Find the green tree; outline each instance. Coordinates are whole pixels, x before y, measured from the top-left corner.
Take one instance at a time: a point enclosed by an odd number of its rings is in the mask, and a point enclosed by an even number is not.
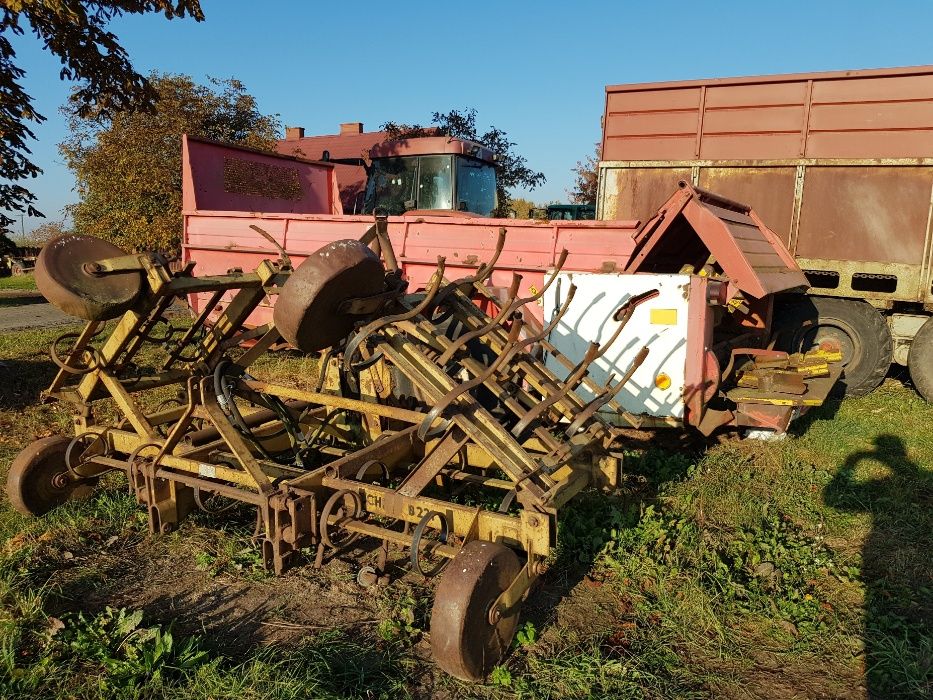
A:
[[[67,165],[74,172],[80,201],[69,208],[75,231],[108,239],[127,249],[177,251],[182,227],[181,202],[181,134],[187,134],[271,151],[280,132],[279,117],[262,115],[243,84],[235,79],[211,80],[211,86],[198,85],[189,76],[151,74],[148,80],[157,95],[156,109],[150,112],[119,112],[106,119],[83,116],[79,95],[75,95],[63,109],[69,121],[71,136],[59,146]]]
[[[63,235],[68,234],[72,232],[66,224],[64,220],[59,221],[47,221],[38,226],[25,236],[24,245],[31,246],[40,247],[53,238]]]
[[[0,235],[8,231],[15,220],[2,212],[23,212],[31,216],[43,216],[34,206],[35,195],[20,182],[37,177],[42,171],[31,159],[27,142],[35,137],[29,125],[41,123],[46,118],[34,110],[32,99],[21,86],[25,71],[18,66],[10,37],[24,34],[27,26],[49,51],[62,60],[61,79],[79,82],[75,97],[82,116],[109,115],[122,110],[150,109],[156,94],[148,80],[133,69],[127,53],[106,26],[112,18],[126,14],[144,14],[159,11],[168,19],[189,15],[198,21],[204,20],[199,0],[1,0],[0,5],[0,174]]]
[[[516,219],[529,219],[531,210],[539,207],[533,202],[523,198],[513,198],[511,201],[511,210],[515,212]]]
[[[514,150],[517,144],[509,140],[506,132],[492,125],[480,135],[476,125],[476,109],[452,110],[446,113],[434,112],[432,116],[432,127],[426,127],[416,124],[401,124],[393,122],[387,122],[380,127],[388,134],[389,139],[442,135],[478,142],[490,149],[497,155],[496,167],[497,181],[498,216],[507,216],[511,208],[512,198],[510,192],[513,188],[521,186],[532,189],[544,183],[546,179],[543,173],[534,171],[528,167],[526,159]]]
[[[575,176],[574,188],[568,192],[572,203],[579,204],[596,204],[598,191],[598,165],[601,155],[599,142],[596,142],[595,155],[588,157],[582,161],[578,161],[576,165],[572,170]]]

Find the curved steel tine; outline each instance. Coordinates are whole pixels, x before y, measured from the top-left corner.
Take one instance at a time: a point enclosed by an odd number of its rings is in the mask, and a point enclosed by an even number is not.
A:
[[[557,278],[568,256],[568,249],[563,249],[560,255],[556,266],[553,273],[550,278],[546,279],[541,289],[532,296],[523,298],[517,300],[515,305],[516,309],[529,303],[536,302],[544,295]]]
[[[643,363],[649,353],[649,348],[645,345],[635,357],[631,365],[627,371],[615,386],[607,388],[585,406],[579,413],[575,419],[565,431],[567,437],[574,435],[586,421],[590,418],[603,406],[613,399],[623,386],[629,382],[635,372]],[[606,385],[611,384],[612,378],[611,376]]]
[[[576,290],[575,286],[571,285],[566,299],[559,310],[555,314],[550,323],[539,332],[520,341],[513,343],[511,339],[500,355],[503,359],[498,365],[509,362],[516,355],[520,352],[543,339],[556,327],[560,320],[566,313],[575,294]]]
[[[488,277],[493,271],[504,246],[506,231],[505,227],[500,227],[497,243],[493,255],[488,262],[482,263],[472,275],[466,276],[447,284],[438,294],[435,302],[435,306],[440,304],[456,289],[466,285],[472,286]]]
[[[526,414],[513,428],[511,432],[514,437],[519,438],[530,425],[556,402],[562,399],[573,390],[586,373],[589,366],[599,351],[599,343],[591,342],[584,357],[567,378],[561,390],[537,404],[531,409]]]
[[[501,305],[499,313],[487,324],[455,339],[438,359],[437,364],[442,367],[446,365],[457,351],[469,342],[490,332],[513,312],[514,304],[522,278],[519,274],[513,273],[512,280],[506,301]]]
[[[612,318],[620,323],[619,324],[609,339],[604,343],[595,359],[601,358],[616,341],[632,317],[637,307],[641,304],[659,295],[659,290],[654,289],[634,296],[621,306],[614,313]]]
[[[474,282],[481,281],[489,276],[493,272],[504,247],[506,236],[506,227],[500,227],[498,233],[497,241],[493,255],[488,262],[483,264],[474,276]]]
[[[393,323],[409,320],[419,314],[430,305],[440,288],[445,267],[446,257],[439,256],[436,270],[430,281],[424,299],[417,305],[405,313],[380,318],[366,325],[348,341],[344,356],[344,368],[349,370],[353,359],[363,341],[370,335],[377,330]]]
[[[424,440],[432,435],[430,428],[436,419],[460,396],[484,383],[506,360],[511,354],[508,350],[518,341],[523,325],[521,318],[516,318],[509,332],[509,338],[507,348],[488,366],[486,370],[472,379],[455,387],[444,396],[426,415],[419,426],[417,433],[419,439]],[[442,427],[446,429],[446,424]]]

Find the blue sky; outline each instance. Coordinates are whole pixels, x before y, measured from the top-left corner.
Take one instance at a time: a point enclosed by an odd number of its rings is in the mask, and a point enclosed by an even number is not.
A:
[[[265,113],[279,113],[284,124],[305,126],[308,134],[335,133],[340,122],[363,121],[369,131],[387,120],[427,122],[433,111],[475,107],[481,127],[493,124],[506,131],[533,168],[544,172],[548,183],[527,195],[536,201],[565,200],[575,162],[590,154],[599,137],[605,85],[614,83],[933,64],[933,1],[876,2],[823,0],[771,2],[712,1],[703,3],[615,2],[420,2],[389,3],[365,0],[349,2],[202,0],[206,22],[166,20],[160,15],[121,18],[111,25],[140,71],[183,72],[203,81],[208,76],[242,79]],[[35,129],[34,159],[46,172],[29,184],[38,196],[37,206],[51,219],[75,197],[73,180],[56,150],[67,128],[58,111],[70,88],[58,79],[59,65],[30,34],[13,39],[20,63],[28,72],[23,83],[48,121]],[[27,232],[39,222],[26,219]]]

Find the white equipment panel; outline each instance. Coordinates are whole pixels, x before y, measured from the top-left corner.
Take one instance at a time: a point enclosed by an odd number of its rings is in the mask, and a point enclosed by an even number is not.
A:
[[[690,275],[673,274],[618,274],[561,272],[543,297],[545,324],[550,321],[565,299],[571,284],[576,285],[576,292],[567,312],[550,335],[549,341],[574,364],[581,361],[591,340],[604,345],[619,325],[612,317],[619,307],[634,296],[656,289],[660,295],[639,305],[631,320],[607,352],[590,366],[589,376],[602,387],[613,373],[617,382],[628,371],[635,356],[645,346],[649,348],[648,357],[614,399],[626,410],[634,414],[683,419]],[[560,378],[566,377],[570,370],[549,354],[546,365]],[[670,378],[670,386],[660,389],[655,380],[661,372]],[[576,391],[587,400],[593,398],[594,393],[582,385]],[[610,412],[609,405],[601,410]]]

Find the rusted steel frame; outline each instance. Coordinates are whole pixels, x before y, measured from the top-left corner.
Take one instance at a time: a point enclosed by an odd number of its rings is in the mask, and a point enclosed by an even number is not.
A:
[[[534,303],[544,295],[556,279],[568,256],[568,251],[563,248],[552,275],[545,282],[540,290],[531,296],[522,298],[516,298],[521,277],[514,273],[506,301],[500,305],[500,311],[491,322],[459,337],[442,355],[437,362],[443,366],[449,361],[457,351],[473,339],[481,337],[494,330],[505,320],[528,303]],[[472,284],[474,289],[486,289],[479,279]]]
[[[514,397],[493,377],[489,377],[483,384],[496,396],[500,402],[516,415],[522,415],[538,401],[538,397],[533,397],[521,386],[522,382],[515,382]],[[427,320],[423,319],[417,322],[411,321],[398,324],[399,329],[416,338],[438,352],[443,352],[452,342],[445,336],[432,332],[433,327]],[[464,356],[460,361],[460,365],[475,377],[484,372],[488,368],[483,363],[468,356]],[[545,430],[536,427],[534,434],[551,448],[556,445],[555,439]]]
[[[98,352],[101,364],[109,367],[129,344],[135,336],[139,328],[148,318],[148,314],[142,314],[133,310],[128,310],[119,320],[114,330],[105,342],[103,346]],[[99,372],[95,371],[87,374],[81,379],[76,390],[81,399],[85,401],[90,400],[92,395],[100,380]]]
[[[174,301],[174,297],[156,297],[154,306],[150,307],[145,318],[137,327],[132,337],[126,345],[121,356],[115,356],[109,364],[113,366],[122,366],[132,361],[144,342],[148,341],[148,335],[159,322],[163,322],[170,326],[172,325],[163,317],[165,313]]]
[[[580,363],[576,367],[562,383],[559,390],[545,398],[526,413],[512,429],[511,434],[518,439],[526,429],[556,403],[563,400],[572,393],[582,378],[588,371],[589,366],[599,353],[599,343],[590,343],[586,352]]]
[[[188,473],[203,475],[208,474],[210,479],[216,479],[246,487],[253,486],[252,478],[247,472],[218,464],[210,464],[187,457],[183,454],[165,454],[159,467]],[[136,433],[99,426],[89,426],[86,434],[102,434],[112,452],[129,455],[140,446],[149,443],[161,444],[161,439],[154,440]],[[263,467],[271,477],[292,476],[292,472],[264,462]],[[226,458],[235,456],[225,453],[219,456]]]
[[[272,483],[264,472],[259,462],[254,456],[250,447],[242,436],[229,421],[226,415],[220,407],[211,385],[211,377],[206,377],[200,382],[201,405],[220,434],[221,438],[227,443],[241,465],[249,474],[253,482],[253,486],[267,496],[273,489]]]
[[[508,336],[509,343],[501,350],[497,359],[484,372],[477,374],[473,381],[484,384],[491,390],[501,392],[502,388],[498,381],[493,380],[494,373],[501,366],[509,367],[514,357],[547,336],[557,325],[566,313],[575,294],[576,288],[572,284],[567,297],[550,322],[537,333],[517,342],[512,338],[517,338],[518,334],[523,328],[523,324],[520,320],[516,320]],[[537,401],[532,399],[530,404],[526,409],[513,402],[503,402],[518,417],[522,417]],[[520,381],[515,384],[520,385]]]
[[[110,375],[107,370],[101,369],[94,373],[104,385],[116,403],[119,409],[138,433],[149,438],[158,436],[145,414],[133,399],[129,392],[124,388],[120,381]]]
[[[289,479],[286,483],[290,489],[307,489],[319,486],[323,477],[347,478],[358,473],[365,464],[372,461],[382,462],[390,468],[400,461],[412,455],[414,447],[413,439],[414,425],[404,430],[386,436],[359,450],[346,454],[311,472]]]
[[[541,363],[526,363],[520,361],[517,365],[525,374],[526,381],[539,393],[548,394],[559,386],[561,380],[549,369]],[[466,295],[455,295],[454,299],[462,313],[461,319],[475,326],[481,316],[481,312]],[[561,353],[547,339],[541,339],[540,345],[570,371],[576,366]],[[489,334],[487,341],[495,353],[501,351],[505,341],[504,332],[499,330]],[[611,409],[618,413],[631,425],[635,427],[639,426],[638,420],[623,410],[616,401],[609,403]],[[568,418],[575,414],[575,410],[583,407],[584,401],[573,392],[567,397],[573,408],[564,415]],[[590,376],[583,376],[582,384],[595,393],[599,391],[599,386]],[[563,410],[562,401],[554,407]]]
[[[273,323],[270,322],[244,331],[227,339],[221,343],[221,350],[226,351],[247,342],[263,336],[273,327]]]
[[[366,325],[351,338],[347,343],[344,355],[344,368],[349,371],[360,346],[371,334],[391,324],[408,320],[417,316],[429,306],[440,288],[445,267],[445,257],[437,257],[437,269],[432,277],[423,299],[415,306],[402,313],[380,318]]]
[[[396,489],[398,493],[404,496],[417,496],[431,483],[454,456],[460,453],[462,449],[470,440],[469,436],[457,426],[453,425],[436,444],[429,449],[422,460],[413,468]]]
[[[536,466],[530,455],[518,444],[508,431],[470,396],[465,396],[461,403],[462,411],[453,416],[452,420],[471,436],[476,443],[489,454],[511,479],[518,480],[524,474],[535,470]],[[379,348],[391,362],[399,367],[431,401],[437,401],[454,387],[453,380],[428,358],[404,335],[390,328],[386,334],[387,342],[380,343]],[[528,483],[519,496],[522,502],[535,503],[544,489],[550,486],[547,480],[541,480],[541,484],[534,482]]]
[[[451,467],[445,467],[439,472],[444,476],[454,480],[466,482],[481,486],[507,491],[511,490],[515,487],[512,482],[505,480],[465,471]]]
[[[484,323],[472,331],[462,335],[452,342],[446,350],[442,353],[437,362],[441,366],[445,366],[458,350],[466,346],[470,341],[488,334],[509,318],[515,307],[515,303],[522,277],[514,272],[505,302],[501,304],[500,309],[496,316],[490,319],[483,315]]]
[[[274,345],[281,337],[277,329],[269,323],[270,328],[255,344],[236,360],[235,364],[244,368],[248,367]]]
[[[189,373],[181,370],[170,370],[150,375],[120,379],[120,383],[128,393],[133,394],[172,384],[183,382],[189,376]]]
[[[531,542],[536,552],[547,554],[550,546],[550,524],[546,515],[540,515],[539,525],[533,529],[526,526],[521,517],[511,516],[488,511],[478,511],[472,507],[425,497],[408,497],[397,494],[393,489],[346,479],[325,476],[322,483],[325,488],[340,490],[345,489],[357,492],[367,512],[373,515],[391,517],[413,524],[418,524],[426,512],[433,511],[439,512],[446,516],[451,533],[464,538],[475,526],[477,539],[498,541],[504,538],[516,546],[525,547],[527,542]]]
[[[211,327],[209,332],[201,345],[203,361],[210,365],[222,351],[221,345],[242,328],[245,321],[266,296],[266,292],[262,287],[241,289]]]
[[[426,416],[423,412],[337,396],[331,394],[302,390],[256,380],[244,380],[240,379],[239,384],[247,389],[281,398],[306,401],[316,405],[325,405],[333,408],[349,410],[358,413],[365,413],[397,420],[408,423],[418,423]]]
[[[281,422],[273,411],[267,408],[263,408],[247,413],[243,413],[243,421],[250,429],[268,423],[274,423],[276,427],[280,426]],[[214,440],[220,436],[216,428],[211,427],[189,432],[184,436],[186,444],[199,446],[205,442]],[[307,402],[293,402],[286,406],[292,411],[301,411],[308,406]],[[314,418],[314,416],[303,415],[302,420],[307,422],[309,417]],[[321,407],[315,410],[323,414],[325,408]]]
[[[513,348],[518,345],[518,339],[523,326],[522,319],[515,319],[509,332],[509,342],[502,353],[497,356],[484,371],[468,381],[460,384],[449,391],[433,406],[423,420],[418,430],[419,439],[425,440],[433,423],[444,412],[461,396],[481,385],[493,375],[499,367],[511,357]],[[439,360],[439,365],[444,366]]]
[[[502,386],[493,377],[500,366],[507,366],[517,354],[545,337],[557,324],[566,312],[577,288],[571,285],[570,293],[550,323],[537,333],[517,343],[517,338],[523,326],[521,320],[516,320],[509,332],[507,344],[501,349],[496,359],[487,367],[483,367],[480,362],[464,361],[463,365],[470,365],[469,371],[475,375],[472,380],[461,385],[455,396],[447,395],[433,408],[428,417],[436,418],[458,395],[475,388],[482,384],[498,395],[505,405],[519,417],[524,415],[533,403],[529,395],[529,407],[524,407],[513,400],[502,399],[505,395]],[[419,435],[423,439],[426,434],[426,427],[432,422],[426,418]],[[543,440],[548,441],[550,437],[545,431],[541,431]],[[566,258],[566,251],[563,252],[562,261]],[[437,364],[443,364],[443,355]],[[547,283],[541,293],[547,289]]]
[[[192,423],[198,403],[197,379],[191,376],[186,383],[188,401],[183,412],[166,436],[154,460],[154,464],[158,465],[163,457],[172,451],[179,444]]]
[[[66,365],[71,365],[78,360],[98,332],[103,326],[105,322],[90,321],[85,326],[76,339],[71,351],[65,361]],[[46,392],[50,394],[58,391],[72,375],[64,369],[59,370]]]
[[[585,406],[567,428],[564,434],[568,437],[576,433],[584,423],[591,419],[594,414],[616,396],[621,389],[629,382],[631,378],[647,357],[649,351],[647,345],[639,351],[629,368],[620,380],[615,385],[610,387],[612,377],[607,381],[605,390]]]
[[[168,357],[162,365],[162,369],[167,369],[181,354],[184,349],[192,339],[197,332],[203,328],[208,317],[224,295],[224,290],[217,290],[211,297],[205,305],[203,309],[187,330],[175,345],[174,349],[170,352]]]
[[[606,432],[601,425],[594,422],[588,431],[575,434],[555,450],[539,459],[535,471],[526,475],[525,479],[537,476],[550,476],[552,484],[543,496],[542,504],[548,507],[554,506],[552,499],[561,489],[566,487],[565,480],[560,477],[560,469],[574,464],[575,471],[580,471],[581,466],[585,467],[582,471],[589,474],[592,480],[594,470],[591,463],[584,465],[579,464],[579,458],[595,445],[601,441]],[[516,487],[520,486],[523,480],[517,480]]]
[[[342,528],[348,531],[388,541],[406,547],[411,547],[413,543],[413,535],[397,531],[359,520],[350,520],[342,524]],[[447,558],[453,558],[459,552],[460,547],[444,544],[438,541],[421,538],[419,542],[419,550],[424,550],[426,554],[443,556]]]

